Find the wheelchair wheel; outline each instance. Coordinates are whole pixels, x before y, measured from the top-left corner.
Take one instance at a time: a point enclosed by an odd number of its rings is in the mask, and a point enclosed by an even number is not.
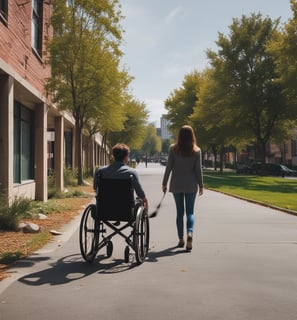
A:
[[[108,258],[111,257],[111,256],[113,252],[113,245],[112,241],[108,241],[106,245],[106,254]]]
[[[136,218],[134,228],[133,242],[135,253],[136,260],[137,264],[141,264],[145,259],[147,255],[149,247],[149,219],[148,217],[147,210],[141,206],[140,205],[137,209],[137,211]]]
[[[96,205],[90,204],[85,210],[81,219],[79,235],[80,249],[83,258],[88,262],[93,262],[97,253],[98,249],[99,237],[99,222],[96,216]]]

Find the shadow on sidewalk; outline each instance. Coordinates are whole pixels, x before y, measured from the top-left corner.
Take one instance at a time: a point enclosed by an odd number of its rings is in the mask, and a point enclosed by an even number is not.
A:
[[[46,284],[53,285],[61,285],[87,277],[95,273],[102,274],[108,274],[124,272],[135,267],[136,263],[125,263],[122,259],[107,260],[104,255],[97,256],[93,263],[89,263],[82,260],[80,255],[75,254],[61,258],[57,262],[50,264],[50,268],[38,271],[21,277],[18,281],[24,284],[32,286],[40,286]]]
[[[145,260],[148,262],[158,262],[159,258],[167,257],[176,255],[181,254],[189,253],[188,251],[183,248],[179,248],[178,246],[174,246],[174,247],[167,248],[161,251],[149,251],[148,256],[149,257]]]
[[[98,255],[92,264],[82,260],[81,255],[75,254],[73,255],[66,256],[53,263],[47,264],[51,267],[32,273],[28,274],[18,279],[18,281],[24,284],[32,286],[40,286],[46,284],[52,285],[53,286],[66,284],[89,276],[95,273],[102,274],[110,274],[124,272],[132,269],[136,267],[135,259],[130,259],[129,263],[125,263],[122,259],[107,259],[105,255]],[[158,252],[154,251],[149,251],[148,255],[144,263],[149,262],[158,262],[159,259],[163,257],[173,256],[178,254],[187,253],[185,249],[175,246]],[[30,261],[23,260],[23,267],[32,266],[34,263],[47,260],[49,258],[40,258],[36,257],[32,259],[27,259]]]

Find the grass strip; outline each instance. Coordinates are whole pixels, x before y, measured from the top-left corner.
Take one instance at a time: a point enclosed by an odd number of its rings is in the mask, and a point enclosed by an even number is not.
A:
[[[240,175],[230,172],[225,172],[205,171],[204,174],[205,187],[214,190],[241,197],[250,200],[281,208],[287,210],[297,211],[297,180],[278,177],[244,175]]]

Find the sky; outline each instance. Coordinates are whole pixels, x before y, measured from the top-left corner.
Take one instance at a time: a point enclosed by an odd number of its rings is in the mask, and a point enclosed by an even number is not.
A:
[[[206,55],[207,48],[217,51],[216,41],[220,32],[227,36],[233,18],[239,18],[243,15],[250,16],[251,13],[261,13],[263,17],[269,16],[273,19],[280,18],[282,24],[286,23],[292,16],[290,0],[121,0],[122,13],[125,17],[121,24],[124,30],[122,50],[124,54],[122,61],[129,73],[134,79],[130,86],[132,95],[140,102],[144,102],[149,113],[149,121],[159,127],[161,115],[167,112],[164,106],[164,102],[173,90],[181,87],[185,75],[195,70],[202,71],[209,65]]]

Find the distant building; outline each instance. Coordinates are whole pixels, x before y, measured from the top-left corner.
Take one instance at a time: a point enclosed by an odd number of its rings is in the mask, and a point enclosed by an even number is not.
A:
[[[170,139],[172,138],[172,134],[169,129],[170,124],[171,124],[170,120],[168,120],[167,115],[163,114],[161,117],[160,121],[161,127],[161,137],[164,141],[166,139]]]

